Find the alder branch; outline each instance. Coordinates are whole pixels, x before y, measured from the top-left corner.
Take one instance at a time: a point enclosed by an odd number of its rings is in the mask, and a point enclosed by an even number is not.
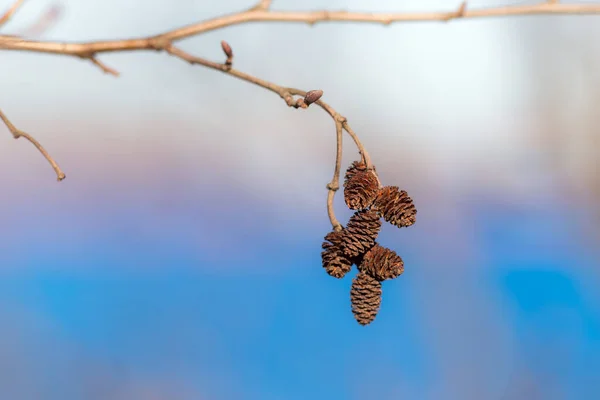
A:
[[[337,142],[336,163],[333,180],[327,185],[328,193],[327,201],[329,218],[335,230],[340,230],[341,226],[335,217],[333,210],[333,200],[335,193],[339,188],[339,178],[341,169],[342,133],[345,130],[353,140],[367,168],[373,170],[370,158],[354,131],[350,127],[346,119],[327,104],[318,99],[323,92],[317,91],[307,92],[293,88],[286,88],[250,75],[232,68],[233,54],[228,44],[222,43],[227,59],[224,63],[218,63],[188,54],[173,44],[177,41],[207,32],[235,25],[253,22],[293,22],[313,25],[319,22],[352,22],[373,23],[387,25],[398,22],[439,21],[447,22],[454,19],[458,19],[542,14],[600,14],[600,4],[563,4],[555,0],[550,0],[532,5],[520,5],[469,10],[466,2],[461,3],[456,10],[444,12],[399,13],[374,13],[339,11],[312,11],[308,12],[274,11],[270,9],[273,0],[261,0],[250,9],[185,26],[150,37],[105,41],[84,42],[76,43],[29,40],[9,35],[0,35],[0,50],[26,51],[70,56],[88,60],[98,67],[104,72],[115,76],[119,75],[118,71],[101,62],[96,56],[101,53],[133,51],[164,51],[173,56],[193,64],[198,64],[228,74],[276,93],[292,108],[306,108],[313,102],[326,111],[335,121]],[[30,135],[16,128],[0,110],[1,118],[15,138],[24,137],[34,144],[50,163],[57,174],[59,181],[66,177],[60,169],[57,164],[41,145]],[[0,19],[0,25],[6,23],[22,4],[24,0],[17,0],[12,6]],[[321,92],[316,100],[308,101],[316,92]],[[296,95],[304,98],[294,99]]]
[[[256,85],[278,94],[286,103],[289,107],[306,109],[313,103],[317,105],[327,112],[335,122],[336,130],[336,161],[333,179],[327,184],[328,193],[327,198],[327,211],[330,222],[334,230],[341,230],[342,226],[335,216],[333,203],[336,191],[339,190],[339,178],[341,170],[342,140],[342,131],[345,130],[353,140],[363,161],[368,169],[372,169],[370,157],[356,134],[349,125],[346,118],[336,111],[328,104],[320,100],[323,92],[319,90],[310,91],[306,92],[300,89],[284,87],[232,68],[233,52],[230,45],[222,40],[222,48],[227,58],[223,64],[192,55],[175,46],[172,40],[162,36],[145,39],[145,48],[158,51],[164,51],[173,56],[192,64],[196,64],[222,72]],[[51,164],[55,170],[59,180],[65,179],[65,175],[60,169],[58,165],[39,143],[30,135],[16,128],[0,110],[0,116],[15,138],[23,136],[35,145]],[[104,72],[115,76],[119,75],[118,71],[106,65],[96,58],[94,51],[83,51],[72,54],[61,53],[89,60]],[[262,1],[258,6],[267,7],[269,2]]]
[[[466,2],[461,3],[457,10],[442,12],[399,13],[372,13],[341,11],[309,11],[305,12],[285,11],[274,11],[269,9],[271,1],[262,0],[251,9],[207,20],[175,29],[149,38],[145,38],[77,43],[27,40],[0,34],[0,50],[14,50],[78,56],[110,52],[148,50],[153,48],[151,41],[164,39],[173,42],[203,33],[231,26],[253,22],[290,22],[314,24],[321,22],[342,22],[373,23],[387,25],[398,22],[448,21],[454,19],[460,19],[528,15],[568,14],[600,14],[600,4],[565,4],[555,1],[549,1],[531,5],[521,5],[476,9],[468,9]]]

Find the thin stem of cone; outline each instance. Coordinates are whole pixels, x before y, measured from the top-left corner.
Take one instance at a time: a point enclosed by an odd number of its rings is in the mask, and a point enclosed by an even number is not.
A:
[[[342,229],[342,227],[335,215],[334,208],[334,204],[333,204],[336,191],[339,190],[339,185],[341,169],[341,165],[343,150],[343,129],[341,121],[335,120],[336,132],[336,152],[335,167],[333,177],[331,181],[327,186],[328,191],[327,200],[327,211],[330,222],[334,230],[338,231]]]

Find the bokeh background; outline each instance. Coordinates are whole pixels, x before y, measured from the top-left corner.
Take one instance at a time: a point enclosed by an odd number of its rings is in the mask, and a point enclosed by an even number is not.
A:
[[[383,306],[374,324],[363,328],[354,321],[349,304],[350,277],[338,281],[327,276],[320,265],[320,243],[330,228],[325,211],[326,185],[334,169],[335,133],[332,121],[320,109],[292,110],[271,93],[225,75],[156,53],[106,54],[100,59],[121,72],[120,79],[105,75],[88,62],[59,56],[1,52],[0,106],[18,127],[35,135],[58,160],[68,178],[58,184],[47,162],[24,140],[14,141],[3,126],[0,147],[0,393],[2,400],[323,399],[596,399],[600,394],[599,151],[600,16],[531,16],[382,26],[339,23],[317,25],[261,23],[231,27],[181,42],[186,51],[220,61],[222,38],[234,47],[236,68],[286,86],[324,90],[324,99],[345,115],[368,149],[384,183],[401,186],[413,197],[419,210],[417,223],[407,230],[384,226],[380,242],[396,250],[405,259],[405,274],[384,286]],[[250,1],[134,0],[29,0],[2,32],[51,40],[85,41],[150,35],[253,5]],[[275,10],[435,11],[456,9],[457,1],[274,0]],[[359,156],[346,136],[344,167]],[[473,0],[468,7],[487,7],[514,2]],[[337,195],[337,215],[343,222],[351,215]]]

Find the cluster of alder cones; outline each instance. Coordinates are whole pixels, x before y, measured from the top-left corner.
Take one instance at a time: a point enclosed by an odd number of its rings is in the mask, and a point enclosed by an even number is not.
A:
[[[322,261],[323,267],[329,275],[339,279],[344,277],[355,264],[359,271],[352,283],[350,294],[352,311],[358,323],[365,326],[374,320],[380,308],[382,295],[382,281],[397,278],[404,272],[404,264],[402,258],[393,251],[378,244],[376,240],[382,226],[382,219],[398,227],[408,227],[415,223],[417,210],[407,192],[395,186],[381,186],[374,168],[369,171],[363,161],[356,161],[346,170],[344,186],[344,200],[349,209],[356,210],[345,227],[338,231],[334,230],[327,234],[322,245]]]

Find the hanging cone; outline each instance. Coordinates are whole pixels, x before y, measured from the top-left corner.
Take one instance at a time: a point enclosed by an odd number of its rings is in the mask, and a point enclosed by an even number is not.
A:
[[[343,237],[343,250],[345,255],[351,257],[356,257],[362,255],[374,245],[382,225],[381,219],[376,211],[368,210],[358,211],[349,219]]]
[[[380,189],[373,205],[381,214],[386,221],[398,227],[407,227],[413,225],[416,221],[416,216],[417,210],[412,200],[404,190],[399,190],[398,186],[386,186]]]
[[[353,175],[358,172],[365,172],[367,171],[366,164],[361,160],[359,161],[354,161],[346,171],[345,176],[345,181],[352,179]],[[375,171],[375,167],[373,167],[374,172]]]
[[[323,252],[321,254],[323,267],[330,276],[340,279],[351,270],[352,262],[349,258],[345,256],[341,248],[344,231],[331,231],[324,237],[324,241],[322,245]]]
[[[357,161],[355,161],[350,165],[346,171],[344,179],[347,181],[352,179],[354,175],[358,172],[367,172],[366,164],[361,160]],[[372,166],[374,172],[376,173],[376,170],[375,166]]]
[[[362,325],[367,325],[373,321],[377,315],[381,304],[382,292],[381,282],[378,281],[364,272],[359,272],[353,280],[350,292],[352,311],[356,320]]]
[[[364,256],[359,266],[358,267],[359,271],[366,273],[379,281],[397,278],[399,276],[404,272],[404,264],[402,258],[396,254],[393,250],[383,247],[376,243]]]
[[[348,169],[345,176],[344,189],[344,196],[345,202],[348,208],[354,210],[361,210],[369,207],[373,202],[379,190],[379,183],[375,174],[371,171],[367,171],[363,163],[355,161]]]

